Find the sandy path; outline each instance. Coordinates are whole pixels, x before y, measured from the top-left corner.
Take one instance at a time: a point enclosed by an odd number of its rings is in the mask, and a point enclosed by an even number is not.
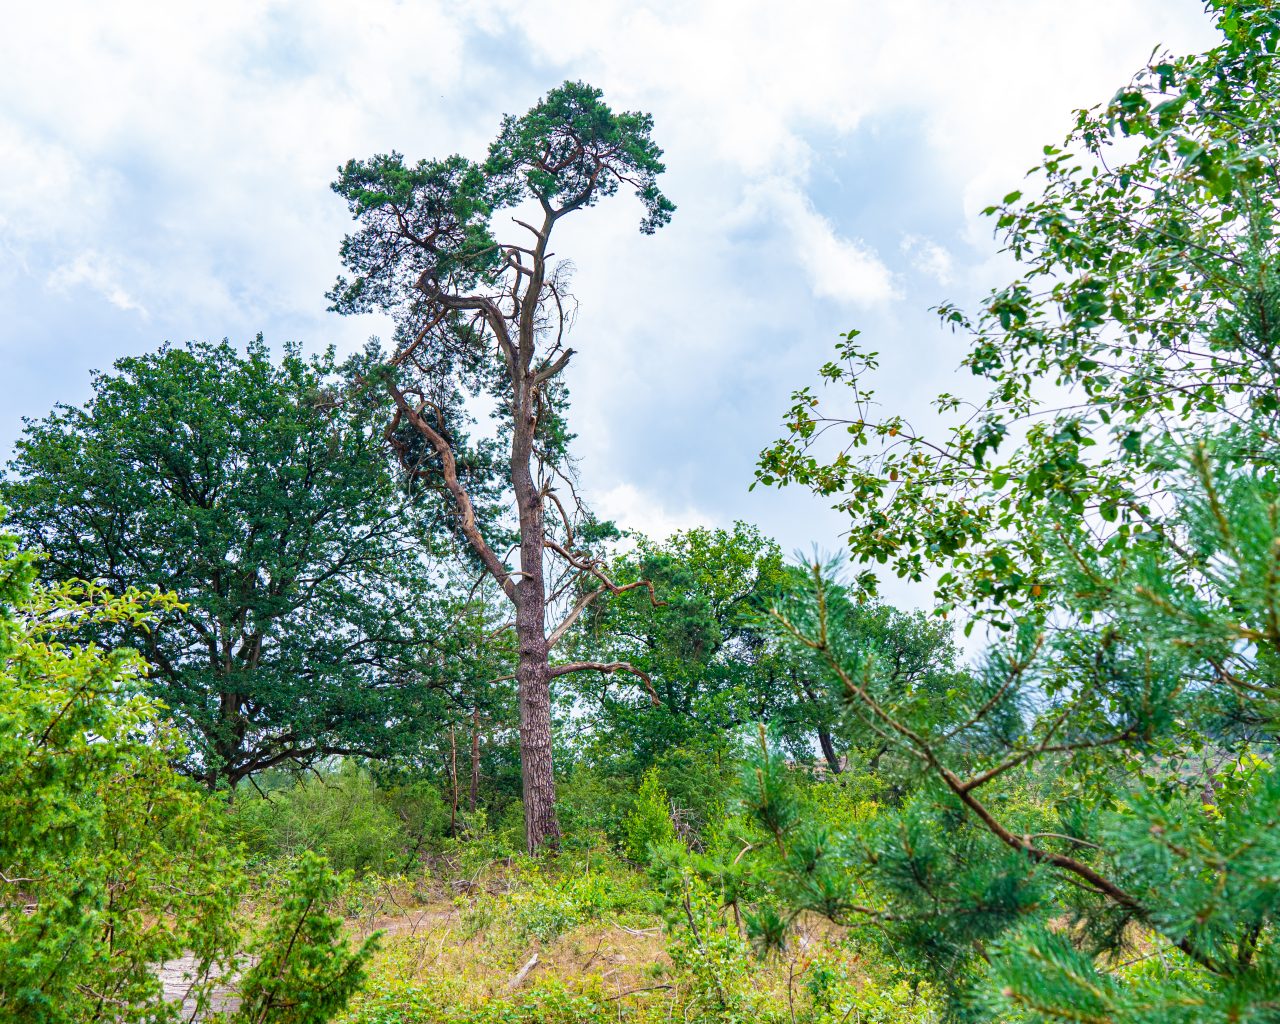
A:
[[[157,973],[162,983],[165,1001],[181,1002],[183,1019],[189,1021],[195,1019],[196,1003],[190,992],[194,976],[198,965],[195,957],[189,954],[163,963]],[[208,1011],[224,1011],[237,1009],[239,1000],[228,985],[216,985],[211,994],[211,1004]]]
[[[460,914],[456,908],[424,907],[391,916],[377,916],[371,919],[347,921],[348,932],[353,939],[360,940],[378,930],[388,935],[407,935],[428,938],[438,933],[442,925],[456,923]],[[190,991],[198,964],[195,955],[188,954],[161,964],[156,973],[162,983],[165,1002],[181,1002],[183,1021],[196,1021],[196,1002]],[[239,1007],[239,999],[230,982],[215,986],[211,994],[211,1004],[206,1012],[233,1011]]]

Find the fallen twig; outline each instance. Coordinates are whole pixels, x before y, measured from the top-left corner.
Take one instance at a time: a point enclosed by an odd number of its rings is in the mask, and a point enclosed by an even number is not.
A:
[[[623,931],[635,936],[642,936],[661,933],[662,927],[657,927],[646,929],[635,929],[619,924],[615,924],[616,927]]]
[[[507,991],[514,991],[519,988],[528,974],[537,964],[539,960],[539,956],[536,952],[523,966],[512,979],[507,983]]]
[[[606,1001],[611,1001],[619,999],[629,995],[651,991],[664,990],[670,990],[673,986],[669,984],[659,984],[634,989],[619,993],[613,996],[606,997]]]

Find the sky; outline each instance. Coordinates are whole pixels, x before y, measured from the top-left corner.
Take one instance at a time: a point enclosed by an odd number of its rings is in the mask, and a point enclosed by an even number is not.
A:
[[[626,193],[560,224],[555,251],[575,264],[571,426],[585,494],[602,515],[656,536],[691,526],[754,522],[788,549],[839,549],[843,521],[818,498],[800,490],[749,489],[758,452],[778,435],[791,390],[812,383],[841,333],[855,327],[883,361],[874,386],[886,409],[924,416],[934,393],[965,388],[956,371],[963,345],[928,310],[944,300],[972,307],[1014,273],[979,210],[1018,186],[1045,144],[1064,138],[1074,109],[1107,100],[1160,46],[1181,54],[1213,46],[1215,34],[1199,0],[846,0],[839,2],[600,0],[436,2],[69,3],[54,1],[7,10],[0,55],[0,459],[6,461],[23,419],[90,396],[90,371],[170,341],[225,338],[349,351],[390,330],[381,318],[332,315],[324,298],[340,269],[337,246],[351,225],[344,203],[328,189],[339,163],[395,149],[410,158],[483,155],[503,113],[521,113],[566,78],[595,84],[614,108],[650,111],[668,168],[661,185],[678,208],[671,224],[650,238],[637,232],[642,208]],[[889,582],[886,592],[901,603],[924,604],[928,595]]]

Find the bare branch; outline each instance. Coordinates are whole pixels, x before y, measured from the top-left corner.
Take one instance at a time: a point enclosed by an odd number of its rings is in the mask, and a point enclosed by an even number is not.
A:
[[[605,593],[616,595],[642,588],[647,589],[652,607],[664,607],[667,603],[657,599],[652,581],[644,579],[621,585],[614,582],[600,567],[599,563],[588,558],[576,556],[565,547],[551,540],[544,540],[545,546],[558,554],[576,569],[589,574],[599,581],[601,586],[580,596],[563,620],[553,629],[548,639],[549,650],[564,636],[589,605]]]
[[[446,486],[453,498],[461,516],[461,529],[479,556],[482,563],[508,596],[514,598],[516,590],[511,571],[499,561],[479,529],[471,499],[458,478],[456,461],[449,443],[406,399],[405,394],[389,383],[388,389],[397,406],[397,412],[386,432],[389,440],[402,415],[432,446],[441,459],[442,471]]]
[[[650,696],[651,702],[654,706],[662,705],[648,675],[628,662],[600,662],[582,661],[552,666],[550,671],[553,678],[572,673],[584,671],[598,671],[608,675],[617,672],[624,672],[635,675],[642,680]]]
[[[525,228],[541,240],[545,240],[546,233],[537,229],[526,222],[512,216],[512,221],[518,225]],[[544,201],[544,206],[546,205]]]
[[[564,367],[575,353],[573,347],[564,350],[558,358],[546,365],[533,376],[534,385],[540,384],[556,376]]]
[[[548,487],[543,492],[555,505],[559,512],[566,531],[566,544],[571,548],[574,543],[574,534],[570,520],[563,505],[554,491]]]

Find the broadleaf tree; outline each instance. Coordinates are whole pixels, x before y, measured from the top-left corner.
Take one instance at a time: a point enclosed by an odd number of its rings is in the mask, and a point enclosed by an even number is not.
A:
[[[651,581],[664,606],[655,610],[631,601],[594,606],[575,641],[578,648],[614,660],[625,660],[645,672],[661,704],[653,707],[644,691],[613,686],[609,678],[579,677],[574,703],[587,713],[594,742],[639,775],[665,752],[703,737],[729,743],[736,728],[769,713],[787,691],[774,679],[773,652],[755,618],[783,574],[783,561],[777,544],[746,523],[736,523],[733,530],[697,528],[679,532],[660,542],[640,537],[634,549],[618,554],[611,563],[610,574],[617,582]]]
[[[148,685],[164,702],[187,740],[182,769],[210,787],[230,786],[274,766],[306,766],[338,753],[382,757],[405,749],[438,712],[439,694],[458,686],[449,673],[467,670],[468,616],[448,596],[448,562],[430,556],[431,546],[448,544],[451,523],[427,520],[385,450],[386,399],[376,395],[340,402],[348,379],[329,355],[310,361],[291,347],[276,361],[259,338],[243,354],[227,343],[170,347],[119,362],[93,379],[94,397],[84,406],[59,405],[47,418],[27,423],[0,491],[24,543],[40,553],[48,578],[173,592],[181,601],[144,630],[125,622],[104,627],[105,641],[137,647],[153,666]]]
[[[616,581],[650,580],[664,605],[657,610],[622,601],[594,608],[575,643],[608,659],[624,659],[646,672],[661,703],[653,708],[641,693],[583,676],[574,695],[575,710],[586,713],[593,744],[606,756],[638,775],[666,752],[685,745],[735,748],[744,728],[763,721],[801,763],[812,758],[815,739],[828,771],[838,775],[849,761],[878,763],[886,748],[872,733],[847,746],[837,734],[838,712],[830,700],[829,672],[811,656],[779,642],[764,613],[781,594],[806,589],[810,579],[802,566],[786,564],[778,544],[747,523],[737,521],[732,530],[695,527],[658,542],[644,538],[612,561],[611,574]],[[833,594],[828,598],[833,631],[846,649],[874,648],[880,652],[898,688],[937,693],[939,700],[953,681],[955,652],[948,624],[919,612],[907,614],[880,602]]]
[[[767,746],[745,784],[746,805],[776,841],[764,856],[785,906],[867,924],[916,973],[944,983],[955,1020],[1224,1022],[1274,1019],[1280,986],[1276,747],[1280,652],[1280,451],[1280,317],[1277,59],[1280,19],[1272,3],[1214,0],[1221,43],[1200,56],[1160,56],[1106,105],[1081,113],[1064,147],[1047,147],[1036,192],[1010,194],[990,211],[1025,273],[991,295],[977,318],[945,306],[944,318],[973,332],[965,363],[990,390],[977,415],[938,437],[867,401],[868,361],[850,335],[824,376],[857,388],[858,418],[823,413],[813,392],[797,393],[788,436],[762,455],[760,482],[801,482],[849,512],[853,552],[912,579],[932,575],[943,610],[963,606],[1006,631],[942,722],[888,690],[875,653],[844,652],[831,642],[826,607],[830,583],[817,568],[812,591],[775,609],[780,631],[824,661],[854,718],[883,735],[917,770],[917,786],[876,826],[855,837],[831,836],[805,818]],[[822,450],[821,433],[845,427],[851,450]],[[1118,157],[1107,148],[1119,136],[1131,140]],[[944,414],[961,404],[943,395]]]
[[[1026,184],[986,210],[1021,270],[1017,279],[989,294],[976,315],[946,303],[937,309],[944,323],[970,339],[962,363],[978,392],[936,396],[937,422],[912,422],[878,398],[872,386],[879,357],[851,330],[819,373],[827,385],[840,385],[843,403],[804,387],[794,393],[785,437],[762,453],[756,483],[805,485],[850,515],[849,550],[862,563],[885,565],[905,580],[931,580],[944,609],[964,609],[995,622],[1043,598],[1049,582],[1039,570],[1047,522],[1087,522],[1096,543],[1122,549],[1148,533],[1167,463],[1155,439],[1201,415],[1243,423],[1277,404],[1267,329],[1275,317],[1274,221],[1277,192],[1272,154],[1276,143],[1276,15],[1270,4],[1216,0],[1208,5],[1225,35],[1223,44],[1203,56],[1177,58],[1160,53],[1104,107],[1078,112],[1074,129],[1063,145],[1048,145]],[[873,589],[876,575],[867,571],[860,582]]]
[[[512,607],[518,654],[516,667],[526,838],[530,852],[557,844],[559,833],[555,802],[550,685],[553,678],[577,671],[636,672],[624,662],[553,662],[551,653],[586,608],[604,595],[645,587],[643,582],[619,585],[610,579],[594,546],[600,527],[577,500],[568,450],[566,368],[574,352],[565,342],[572,312],[566,263],[553,260],[551,238],[561,219],[629,187],[643,204],[642,232],[651,233],[668,222],[674,208],[656,184],[664,168],[648,114],[614,112],[591,85],[566,81],[521,116],[507,116],[482,163],[461,156],[407,163],[398,152],[346,163],[333,187],[346,200],[359,228],[343,240],[340,254],[350,276],[339,279],[329,298],[338,313],[391,312],[396,322],[394,353],[380,373],[366,378],[383,386],[396,404],[389,435],[404,453],[403,428],[410,427],[434,454],[433,466],[457,524],[484,572]],[[515,515],[509,526],[479,517],[474,490],[461,471],[455,438],[477,400],[494,403],[496,429],[506,452],[501,479]],[[513,236],[499,234],[494,218],[511,209]],[[507,560],[507,530],[514,532],[515,564]]]

